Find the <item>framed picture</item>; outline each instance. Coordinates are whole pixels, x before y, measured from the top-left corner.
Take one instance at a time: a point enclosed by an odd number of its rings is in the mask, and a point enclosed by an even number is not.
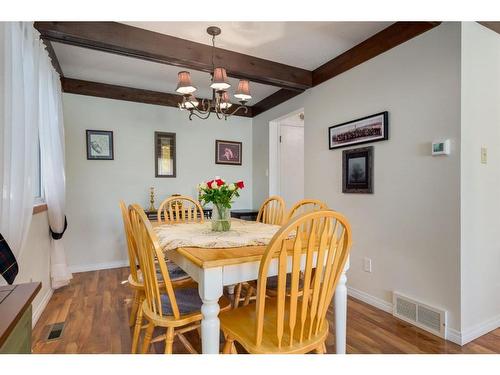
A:
[[[227,141],[221,140],[216,140],[215,147],[215,164],[242,165],[242,142]]]
[[[342,193],[366,193],[370,194],[373,193],[373,146],[368,147],[353,149],[343,151],[343,157],[342,168],[343,172],[342,185]]]
[[[329,127],[329,149],[333,149],[360,144],[384,140],[388,140],[388,112],[387,111]]]
[[[176,133],[155,132],[155,138],[154,142],[155,148],[155,177],[176,177]]]
[[[87,160],[114,160],[113,139],[113,131],[91,130],[86,130],[87,156]]]

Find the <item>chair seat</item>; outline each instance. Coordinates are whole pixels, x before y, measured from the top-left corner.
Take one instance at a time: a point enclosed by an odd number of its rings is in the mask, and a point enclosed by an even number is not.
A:
[[[183,315],[189,314],[195,312],[200,311],[203,303],[201,299],[197,288],[180,288],[174,290],[175,295],[180,314]],[[164,316],[172,316],[173,313],[169,298],[167,294],[162,294],[161,297],[162,307],[162,311]]]
[[[269,353],[284,354],[303,353],[314,350],[326,339],[328,332],[328,323],[326,319],[316,335],[312,335],[311,339],[307,339],[309,330],[309,319],[306,319],[303,337],[303,341],[299,343],[300,335],[300,324],[298,320],[296,327],[295,326],[293,345],[290,347],[290,338],[288,324],[288,318],[285,314],[285,331],[283,335],[282,344],[281,348],[278,348],[278,342],[276,325],[277,319],[277,303],[275,298],[267,298],[265,304],[263,332],[263,339],[261,345],[256,346],[256,328],[255,323],[257,320],[255,305],[249,305],[235,309],[220,313],[219,317],[222,329],[226,335],[230,335],[237,341],[250,353]],[[290,303],[287,299],[286,304]]]
[[[166,262],[171,281],[174,282],[190,278],[190,276],[174,263],[169,261]],[[156,275],[159,283],[163,283],[163,277],[160,269],[158,265],[156,268]],[[143,285],[143,279],[141,270],[137,271],[138,282]],[[135,284],[131,279],[131,274],[129,277],[129,283]]]
[[[267,278],[266,287],[266,289],[271,290],[277,290],[278,286],[278,276],[272,276]],[[291,274],[287,274],[286,279],[286,291],[290,290],[291,286]],[[257,282],[258,281],[254,280],[249,282],[247,283],[255,288],[257,288]],[[303,289],[303,280],[301,277],[299,280],[299,289]]]
[[[184,288],[175,288],[174,291],[178,308],[181,315],[186,315],[194,313],[201,313],[201,307],[203,303],[199,295],[198,287],[186,287]],[[167,294],[162,294],[161,297],[163,316],[172,316],[173,313],[169,298]],[[231,308],[231,301],[224,296],[223,295],[219,300],[220,311],[226,311]]]
[[[183,279],[191,277],[183,270],[178,265],[171,261],[166,261],[167,264],[169,275],[172,281],[177,281]],[[161,273],[158,268],[157,272]]]

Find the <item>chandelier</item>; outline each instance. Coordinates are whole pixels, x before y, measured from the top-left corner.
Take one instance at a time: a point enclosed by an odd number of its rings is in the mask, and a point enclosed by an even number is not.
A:
[[[229,94],[227,90],[231,87],[227,77],[226,69],[222,67],[215,67],[214,61],[215,45],[215,37],[221,33],[221,29],[214,26],[207,27],[207,33],[212,36],[212,68],[210,89],[212,89],[212,99],[202,99],[200,103],[193,94],[197,89],[192,83],[189,71],[182,71],[178,73],[178,82],[176,92],[182,95],[182,102],[178,104],[180,109],[189,111],[189,121],[195,116],[201,119],[206,119],[210,117],[211,113],[215,113],[218,119],[225,119],[239,111],[245,114],[248,112],[248,107],[244,104],[251,99],[249,85],[249,81],[244,79],[240,80],[236,91],[234,95],[238,100],[241,105],[237,105],[230,102]]]

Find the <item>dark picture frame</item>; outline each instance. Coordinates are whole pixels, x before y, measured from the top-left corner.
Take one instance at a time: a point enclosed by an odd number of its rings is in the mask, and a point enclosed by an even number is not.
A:
[[[114,152],[113,135],[113,131],[95,130],[88,130],[87,128],[86,132],[87,160],[114,160]]]
[[[221,140],[215,140],[215,164],[236,165],[242,165],[242,142]]]
[[[176,133],[164,132],[156,132],[154,134],[154,146],[155,168],[155,177],[162,178],[176,178]]]
[[[373,146],[353,149],[343,151],[342,166],[342,193],[348,193],[373,194]]]
[[[329,139],[329,150],[333,149],[375,142],[389,139],[389,128],[388,111],[384,111],[379,113],[354,120],[329,127],[328,133]]]

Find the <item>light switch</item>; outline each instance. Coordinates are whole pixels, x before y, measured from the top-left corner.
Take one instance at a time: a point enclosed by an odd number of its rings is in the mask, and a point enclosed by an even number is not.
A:
[[[483,164],[487,164],[487,149],[484,145],[482,148],[481,146],[481,163]]]

